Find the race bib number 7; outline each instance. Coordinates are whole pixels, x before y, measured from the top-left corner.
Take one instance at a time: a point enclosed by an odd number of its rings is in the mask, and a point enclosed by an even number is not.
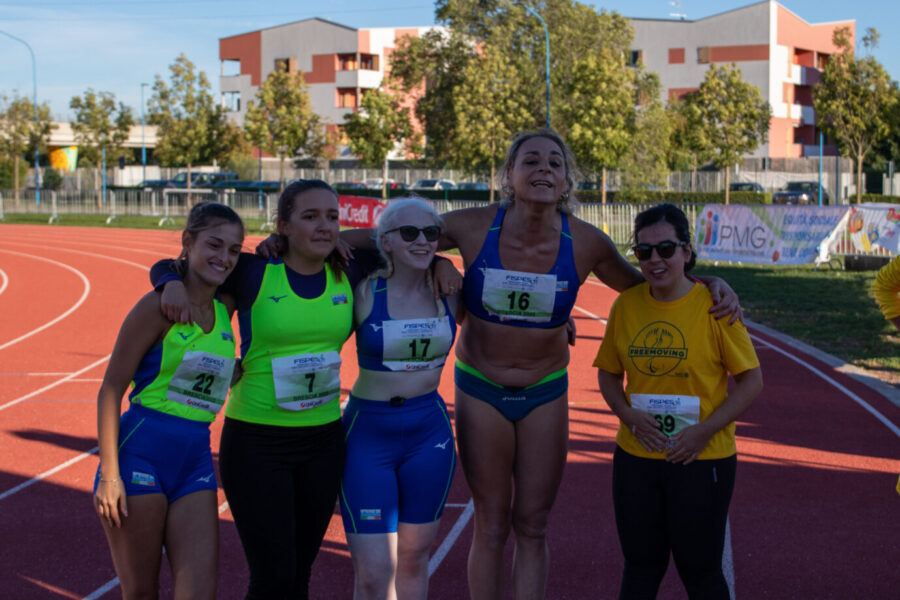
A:
[[[333,399],[340,391],[340,371],[341,359],[339,353],[335,351],[305,354],[276,358],[272,360],[273,377],[277,403],[282,409],[294,411],[308,410],[325,404]]]
[[[631,394],[630,398],[632,407],[643,412],[649,413],[657,420],[661,432],[668,437],[675,435],[684,429],[699,422],[700,410],[700,398],[695,396],[669,395]]]

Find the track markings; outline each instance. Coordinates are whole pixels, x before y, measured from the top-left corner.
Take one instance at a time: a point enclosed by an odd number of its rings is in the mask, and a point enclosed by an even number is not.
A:
[[[106,356],[85,367],[62,378],[55,382],[27,394],[0,406],[0,411],[4,410],[24,401],[34,397],[46,391],[54,388],[62,384],[75,380],[77,376],[89,371],[109,360],[111,354]]]
[[[9,281],[8,277],[4,271],[0,268],[0,295],[6,290]]]
[[[94,448],[75,457],[16,486],[0,494],[0,501],[50,476],[98,452],[99,447]]]
[[[21,336],[0,345],[0,351],[34,335],[50,327],[64,319],[70,315],[82,305],[87,298],[91,288],[90,283],[85,275],[80,271],[66,264],[48,258],[7,250],[0,250],[0,252],[3,252],[50,263],[59,266],[72,272],[81,279],[84,286],[83,293],[76,303],[63,313],[50,321]]]

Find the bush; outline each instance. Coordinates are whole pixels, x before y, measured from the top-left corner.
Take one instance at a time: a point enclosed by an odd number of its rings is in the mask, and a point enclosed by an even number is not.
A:
[[[58,190],[62,186],[63,180],[63,176],[56,170],[52,168],[47,168],[41,171],[41,186],[43,189],[54,190]]]
[[[229,159],[227,164],[228,170],[238,173],[238,179],[243,180],[257,180],[259,176],[259,164],[258,159],[248,155],[236,155]]]
[[[887,195],[866,193],[862,195],[861,200],[864,203],[900,203],[900,197]]]

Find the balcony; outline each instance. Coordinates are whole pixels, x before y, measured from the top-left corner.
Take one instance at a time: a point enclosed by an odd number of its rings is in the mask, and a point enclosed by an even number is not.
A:
[[[337,71],[335,75],[335,86],[341,88],[378,88],[381,84],[383,76],[380,72],[369,70],[347,70],[343,71]]]

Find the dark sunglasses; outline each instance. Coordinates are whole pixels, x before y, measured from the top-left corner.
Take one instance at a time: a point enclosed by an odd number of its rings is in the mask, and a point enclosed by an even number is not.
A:
[[[652,257],[652,252],[655,248],[660,258],[671,258],[674,254],[677,247],[684,247],[688,243],[681,241],[675,242],[667,240],[654,245],[644,243],[635,245],[632,249],[638,260],[648,260]]]
[[[413,242],[418,238],[420,231],[424,236],[426,241],[433,242],[438,240],[441,234],[440,227],[433,225],[420,228],[410,225],[402,226],[386,231],[385,234],[399,231],[402,239],[407,242]]]

